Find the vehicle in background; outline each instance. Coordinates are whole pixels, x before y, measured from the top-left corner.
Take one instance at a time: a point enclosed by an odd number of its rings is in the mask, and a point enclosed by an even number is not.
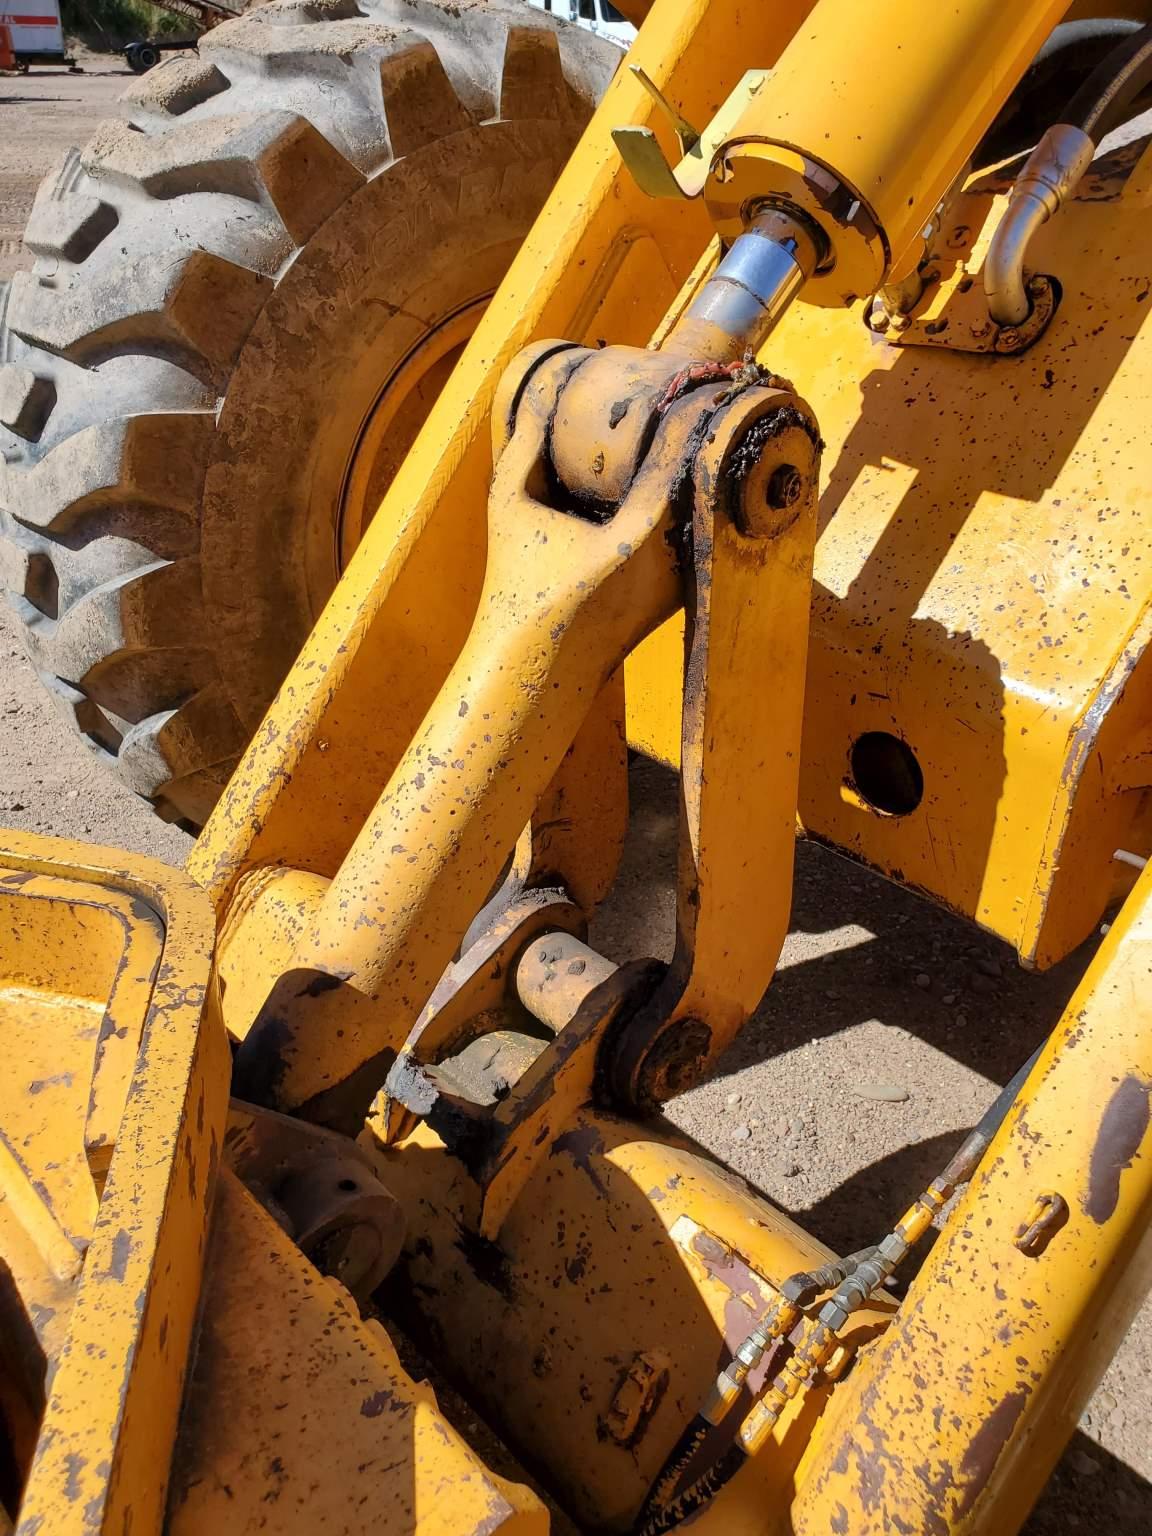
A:
[[[198,29],[198,34],[190,37],[166,36],[132,41],[123,48],[122,53],[131,70],[137,74],[143,74],[159,63],[163,52],[197,49],[198,35],[240,14],[244,7],[242,3],[226,5],[214,0],[151,0],[152,4],[173,14],[188,18]]]
[[[13,62],[11,67],[24,73],[31,64],[64,66],[73,71],[77,70],[75,59],[66,53],[58,0],[20,0],[19,10],[11,12],[0,11],[0,23],[7,31]]]
[[[636,29],[609,0],[529,0],[530,4],[549,13],[571,21],[626,48],[630,46],[636,35]]]

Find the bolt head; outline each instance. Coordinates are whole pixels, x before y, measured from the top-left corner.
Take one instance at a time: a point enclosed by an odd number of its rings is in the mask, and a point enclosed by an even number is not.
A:
[[[784,511],[795,505],[803,491],[803,476],[796,466],[789,464],[781,464],[771,473],[766,488],[766,500],[769,507],[776,511]]]

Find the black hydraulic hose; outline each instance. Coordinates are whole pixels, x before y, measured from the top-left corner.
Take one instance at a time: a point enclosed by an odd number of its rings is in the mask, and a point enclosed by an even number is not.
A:
[[[1045,130],[1053,123],[1061,120],[1071,93],[1077,89],[1113,49],[1141,29],[1141,22],[1127,18],[1105,18],[1093,17],[1059,24],[1050,34],[983,139],[974,156],[974,165],[980,167],[1011,158],[1034,147]]]
[[[731,1416],[728,1409],[720,1420],[702,1410],[695,1415],[675,1443],[650,1488],[633,1527],[634,1536],[662,1536],[714,1498],[748,1459],[738,1440],[724,1433],[724,1422]],[[972,1177],[1045,1047],[1046,1040],[1041,1042],[998,1094],[934,1183],[952,1190]],[[781,1287],[782,1298],[804,1305],[827,1284],[836,1284],[838,1277],[862,1269],[882,1251],[882,1246],[866,1248],[823,1269],[791,1276]],[[867,1287],[856,1287],[865,1300],[875,1284],[870,1280]],[[890,1273],[894,1262],[881,1267]]]
[[[1152,82],[1152,25],[1147,25],[1133,33],[1110,51],[1079,88],[1061,116],[1060,121],[1079,127],[1097,145],[1105,135],[1127,119],[1131,105]]]
[[[972,1175],[1008,1113],[1046,1044],[1045,1039],[1034,1051],[1003,1088],[949,1162],[941,1176],[943,1182],[954,1187],[966,1182]]]
[[[733,1394],[729,1402],[714,1415],[703,1409],[696,1414],[673,1447],[651,1487],[634,1528],[638,1536],[661,1536],[714,1497],[746,1459],[742,1447],[722,1430],[738,1398]],[[875,1258],[876,1248],[870,1247],[814,1270],[791,1275],[780,1287],[781,1298],[793,1307],[807,1305],[823,1292],[835,1288],[861,1264]],[[730,1372],[757,1335],[753,1333],[741,1348],[728,1369]],[[741,1387],[748,1373],[748,1360],[742,1365]],[[756,1356],[760,1359],[768,1346],[766,1340]]]
[[[649,1495],[633,1529],[636,1536],[660,1536],[675,1529],[714,1498],[744,1464],[747,1458],[740,1444],[734,1440],[692,1482],[673,1497],[658,1495],[657,1490],[666,1473],[662,1473]],[[676,1469],[700,1447],[706,1426],[697,1418],[681,1437],[666,1463],[666,1468]]]

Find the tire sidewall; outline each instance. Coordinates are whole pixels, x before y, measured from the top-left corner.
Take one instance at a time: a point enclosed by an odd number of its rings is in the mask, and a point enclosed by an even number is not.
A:
[[[572,129],[554,121],[491,122],[425,145],[364,185],[316,232],[269,297],[247,340],[219,411],[215,450],[205,478],[201,556],[205,603],[216,644],[229,661],[221,670],[233,707],[248,730],[254,730],[337,580],[336,526],[345,467],[385,381],[442,320],[493,293],[571,151]]]

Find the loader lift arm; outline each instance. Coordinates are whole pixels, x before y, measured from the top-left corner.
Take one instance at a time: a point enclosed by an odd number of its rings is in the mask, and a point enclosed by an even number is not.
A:
[[[841,528],[818,520],[821,451],[854,468],[842,381],[852,346],[949,377],[1028,389],[1069,310],[1073,264],[1037,288],[1023,329],[995,321],[959,258],[941,274],[968,161],[1061,12],[1061,4],[958,3],[925,35],[911,0],[878,2],[882,35],[903,39],[882,79],[860,69],[848,0],[765,8],[658,1],[632,56],[646,78],[621,73],[196,848],[188,869],[215,912],[216,947],[207,991],[180,989],[205,1066],[202,1118],[183,1079],[159,1097],[146,1050],[119,1066],[126,1107],[110,1162],[77,1177],[98,1263],[77,1261],[35,1180],[20,1185],[31,1254],[20,1295],[59,1297],[66,1337],[19,1510],[22,1533],[77,1507],[76,1478],[102,1531],[133,1501],[134,1530],[242,1530],[255,1511],[291,1530],[307,1511],[351,1530],[369,1514],[396,1531],[544,1531],[544,1507],[485,1468],[405,1372],[380,1323],[356,1310],[400,1251],[384,1311],[418,1333],[582,1522],[610,1529],[720,1531],[1010,1531],[1022,1520],[1150,1273],[1152,1014],[1144,1004],[1152,875],[1143,872],[1065,1016],[970,1140],[899,1221],[877,1212],[876,1245],[840,1260],[660,1122],[658,1106],[708,1072],[768,986],[788,923],[794,824],[806,812],[805,737],[838,729],[811,683],[836,677],[817,586]],[[1142,642],[1152,591],[1126,589],[1138,609],[1120,660],[1103,599],[1078,652],[1089,679],[1050,685],[1041,741],[1002,740],[1040,817],[1000,816],[978,849],[983,885],[946,860],[924,884],[1038,959],[1052,959],[1098,921],[1105,852],[1085,824],[1134,825],[1149,678]],[[166,1400],[188,1372],[170,1481],[139,1489],[140,1430],[105,1413],[83,1442],[81,1349],[130,1257],[150,1283],[175,1283],[166,1232],[119,1251],[113,1196],[141,1174],[137,1119],[154,1102],[170,1158],[196,1156],[181,1237],[192,1244]],[[641,956],[616,968],[586,945],[587,919],[612,882],[625,821],[621,671],[631,720],[681,765],[676,952],[667,967]],[[825,763],[845,849],[884,867],[970,825],[962,794],[908,770],[900,807],[856,764],[855,746]],[[927,1262],[898,1305],[880,1287],[963,1181],[969,1181]],[[1037,541],[1063,515],[1044,498],[1093,451],[1090,420],[1078,419],[1073,443],[1026,509]],[[659,127],[662,95],[701,133],[673,165]],[[129,1365],[164,1351],[156,1312],[121,1338]],[[470,1050],[492,1038],[521,1060],[500,1084]],[[842,580],[844,620],[888,642]],[[1005,671],[1006,718],[1040,687]],[[971,649],[954,630],[933,640],[950,665]],[[1145,212],[1139,168],[1118,223]],[[654,688],[652,659],[682,644],[682,654]],[[160,1038],[147,984],[141,1041]],[[75,850],[56,849],[57,879],[74,877]],[[866,708],[897,709],[900,678]],[[202,1283],[197,1353],[185,1338]],[[156,1200],[176,1187],[157,1159]],[[203,1175],[214,1133],[222,1169]]]

